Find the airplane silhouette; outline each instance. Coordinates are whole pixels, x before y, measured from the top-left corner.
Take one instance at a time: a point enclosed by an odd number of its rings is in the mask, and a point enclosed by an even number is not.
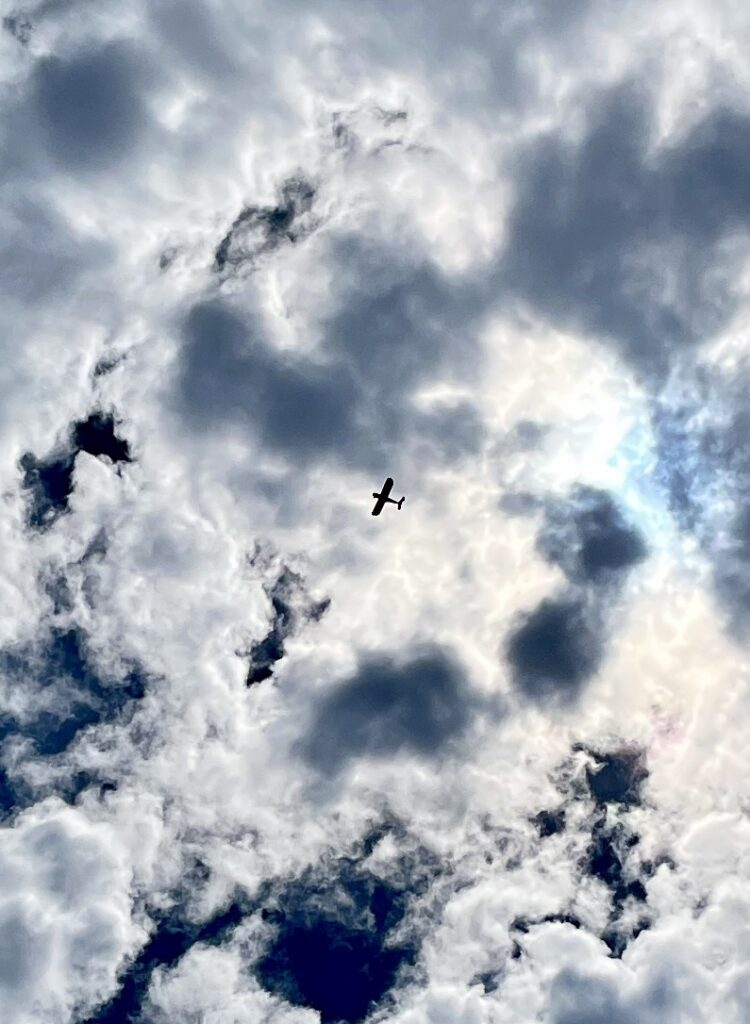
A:
[[[393,479],[389,477],[385,481],[380,493],[373,492],[373,497],[377,499],[372,512],[373,517],[379,515],[382,510],[387,503],[391,503],[397,505],[399,511],[406,497],[403,497],[399,500],[391,499],[389,495],[393,486]]]

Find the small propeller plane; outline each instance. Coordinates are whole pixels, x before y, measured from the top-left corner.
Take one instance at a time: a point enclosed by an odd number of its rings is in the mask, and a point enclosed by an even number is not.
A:
[[[393,479],[389,477],[385,481],[380,493],[373,492],[373,498],[377,499],[372,512],[373,517],[379,515],[386,504],[391,503],[397,505],[399,511],[406,497],[402,497],[399,501],[389,497],[393,484]]]

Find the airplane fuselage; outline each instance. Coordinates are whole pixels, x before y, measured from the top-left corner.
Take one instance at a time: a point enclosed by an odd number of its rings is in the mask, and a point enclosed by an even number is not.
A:
[[[379,515],[386,503],[395,504],[399,510],[405,500],[405,496],[398,500],[389,497],[393,486],[393,479],[389,477],[386,480],[380,493],[374,491],[372,495],[376,500],[376,504],[372,512],[374,516]]]

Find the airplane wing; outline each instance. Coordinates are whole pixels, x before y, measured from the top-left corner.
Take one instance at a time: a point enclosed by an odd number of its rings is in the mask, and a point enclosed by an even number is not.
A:
[[[373,517],[379,515],[385,505],[393,485],[393,479],[389,477],[385,481],[379,494],[375,493],[372,496],[378,498],[372,512]]]

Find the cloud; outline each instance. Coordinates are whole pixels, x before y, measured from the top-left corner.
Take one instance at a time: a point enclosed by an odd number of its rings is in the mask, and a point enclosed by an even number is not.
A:
[[[296,629],[300,620],[319,621],[330,605],[330,599],[311,601],[305,591],[304,582],[300,575],[287,567],[283,567],[272,584],[263,586],[271,602],[273,616],[270,630],[263,639],[251,645],[247,655],[250,660],[247,679],[247,686],[255,685],[271,677],[274,671],[274,665],[285,656],[285,641]]]
[[[51,791],[71,801],[84,789],[96,783],[96,773],[60,763],[61,759],[85,731],[106,723],[131,719],[137,703],[145,696],[146,680],[139,666],[133,665],[118,678],[112,678],[97,666],[82,629],[51,625],[35,644],[0,650],[0,676],[3,693],[0,715],[0,739],[2,743],[2,816],[13,816]],[[56,769],[51,775],[39,771],[42,765]]]
[[[73,424],[66,442],[58,452],[40,460],[30,452],[23,453],[20,460],[20,466],[23,471],[23,487],[29,494],[28,522],[33,529],[49,528],[69,508],[69,499],[74,487],[74,474],[76,457],[82,451],[98,458],[104,456],[114,464],[131,462],[129,446],[126,440],[117,437],[113,414],[95,411],[86,418]]]
[[[516,685],[522,693],[537,700],[556,699],[564,703],[574,699],[579,693],[582,686],[597,670],[603,655],[603,644],[595,622],[589,621],[590,612],[583,600],[566,598],[546,599],[523,619],[508,638],[506,648]]]
[[[378,1018],[400,1024],[488,1024],[495,1019],[569,1021],[741,1020],[747,1000],[746,672],[748,485],[744,311],[747,300],[747,18],[734,4],[697,2],[679,13],[628,3],[395,4],[175,2],[123,7],[43,1],[10,11],[2,37],[2,366],[0,571],[0,880],[0,1001],[8,1021],[309,1022]],[[408,498],[402,512],[372,519],[370,495],[388,475]]]
[[[638,532],[628,525],[610,495],[601,490],[578,486],[573,491],[568,502],[552,504],[546,515],[546,521],[537,541],[538,550],[551,563],[559,565],[572,582],[583,584],[598,584],[616,579],[623,572],[642,561],[646,556],[646,546]]]
[[[222,422],[236,421],[258,431],[260,441],[295,459],[304,460],[315,454],[333,454],[337,449],[339,440],[348,436],[353,415],[354,385],[344,369],[319,367],[304,361],[284,361],[265,348],[257,325],[248,330],[240,317],[219,301],[193,307],[187,318],[185,328],[186,349],[180,373],[179,398],[185,415],[198,427],[220,426]]]
[[[651,992],[629,999],[621,995],[615,986],[601,978],[593,978],[575,970],[567,970],[556,977],[552,991],[553,1017],[554,1024],[594,1024],[605,1019],[610,1020],[615,1024],[633,1024],[637,1022],[676,1019],[669,1011],[669,1000],[665,998],[665,992],[658,988]]]
[[[331,879],[316,879],[312,872],[291,883],[280,895],[277,907],[264,909],[264,916],[274,929],[267,948],[253,966],[256,976],[265,989],[292,1005],[311,1008],[319,1012],[321,1022],[357,1024],[385,1002],[385,998],[416,960],[419,948],[414,938],[398,937],[398,929],[407,914],[410,902],[424,883],[425,865],[401,864],[402,879],[382,878],[353,861],[341,861]]]
[[[232,48],[224,37],[225,33],[219,19],[210,16],[210,12],[197,3],[168,1],[155,4],[148,12],[158,28],[171,59],[177,57],[190,72],[203,75],[207,78],[226,82],[227,76],[237,70],[232,65]]]
[[[154,930],[136,958],[121,972],[117,993],[88,1018],[87,1024],[116,1024],[124,1019],[138,1019],[142,1014],[147,997],[149,986],[157,969],[174,966],[192,947],[222,943],[241,921],[247,909],[242,903],[235,902],[201,925],[183,918],[178,914],[159,914]]]
[[[338,242],[333,257],[349,279],[335,312],[322,324],[326,343],[315,357],[275,351],[258,313],[251,318],[221,298],[198,303],[185,315],[176,400],[185,422],[195,428],[220,430],[230,424],[243,425],[255,433],[258,443],[304,467],[318,460],[334,460],[384,473],[397,456],[399,442],[418,436],[432,443],[440,458],[456,458],[477,448],[482,433],[479,418],[469,402],[439,406],[423,413],[410,402],[414,391],[441,371],[474,361],[474,346],[470,332],[473,301],[427,266],[402,268],[387,259],[387,254],[368,247],[356,238]],[[449,434],[450,444],[440,443]]]
[[[587,782],[593,796],[598,804],[616,803],[626,805],[639,802],[641,785],[648,774],[642,762],[642,755],[636,750],[625,749],[615,752],[609,752],[601,755],[594,753],[595,763],[593,769],[587,768]]]
[[[26,306],[58,299],[69,289],[74,287],[80,275],[108,258],[109,251],[105,241],[82,237],[50,206],[46,205],[37,198],[23,197],[3,211],[4,236],[2,269],[0,273],[0,286],[7,302]]]
[[[385,757],[404,751],[427,757],[436,756],[470,727],[473,710],[478,709],[479,703],[471,693],[458,667],[446,652],[436,649],[424,651],[404,661],[375,656],[364,658],[355,675],[336,685],[315,710],[313,720],[301,747],[304,758],[317,770],[329,774],[337,772],[353,757]]]
[[[670,509],[681,530],[695,537],[712,565],[715,592],[729,612],[731,629],[739,637],[745,636],[750,595],[747,567],[747,505],[750,492],[750,467],[747,460],[745,440],[748,426],[743,397],[747,370],[743,365],[729,375],[710,365],[699,366],[675,373],[660,395],[654,413],[659,475],[666,492]]]
[[[111,167],[131,153],[147,129],[148,117],[140,95],[139,80],[135,56],[126,45],[113,43],[98,49],[76,53],[64,58],[53,56],[42,58],[35,67],[32,82],[32,107],[46,148],[55,161],[66,171],[78,173]]]
[[[681,138],[652,153],[653,122],[647,89],[633,82],[616,86],[593,100],[582,140],[574,142],[555,132],[531,144],[517,171],[518,195],[511,215],[506,254],[502,262],[504,280],[544,315],[593,335],[611,339],[639,373],[662,379],[674,354],[720,330],[734,309],[730,283],[715,272],[721,255],[717,244],[728,235],[748,231],[747,201],[739,185],[748,167],[748,119],[742,112],[722,109],[711,111]]]
[[[272,252],[284,241],[294,243],[305,234],[305,215],[310,211],[315,197],[314,187],[300,178],[291,178],[281,186],[278,205],[271,207],[247,207],[242,210],[218,245],[215,253],[213,266],[215,271],[222,272],[237,268],[248,262],[252,265],[256,258],[266,253]]]
[[[74,1011],[89,1008],[101,999],[111,985],[119,962],[142,938],[141,929],[130,921],[127,865],[112,847],[112,832],[106,825],[90,823],[80,812],[48,804],[27,815],[13,829],[4,831],[1,853],[5,883],[0,898],[0,929],[3,935],[0,983],[4,1012],[9,1022],[23,1021],[34,1015],[71,1019]]]
[[[570,585],[558,596],[544,598],[534,610],[518,616],[516,623],[505,639],[503,648],[516,688],[525,697],[562,706],[573,703],[579,698],[584,684],[598,672],[604,659],[613,608],[613,597],[626,581],[628,572],[646,558],[647,548],[639,532],[630,526],[607,491],[575,484],[565,498],[539,498],[533,495],[521,495],[523,501],[503,502],[503,507],[513,515],[533,513],[542,507],[544,519],[536,541],[536,551],[548,562],[562,569]]]

